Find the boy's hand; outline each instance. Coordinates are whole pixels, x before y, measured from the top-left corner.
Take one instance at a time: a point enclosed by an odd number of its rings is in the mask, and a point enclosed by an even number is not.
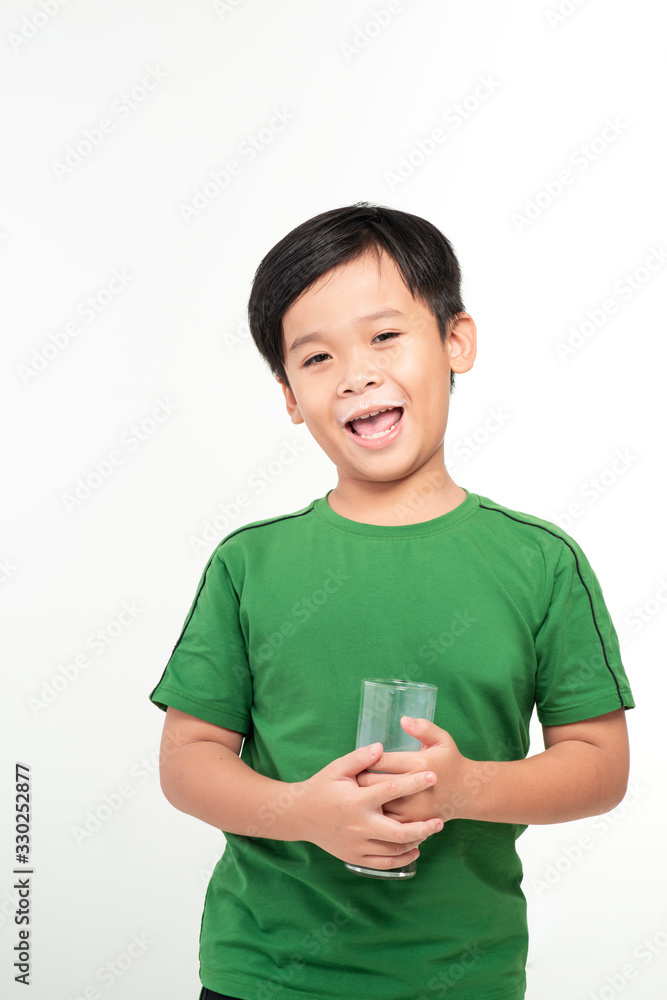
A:
[[[315,844],[342,861],[379,869],[390,869],[407,865],[420,854],[416,846],[432,834],[442,829],[443,824],[436,814],[424,815],[417,822],[408,822],[388,817],[382,807],[393,800],[420,794],[436,780],[435,775],[425,770],[414,769],[409,773],[385,779],[381,786],[362,788],[357,781],[358,772],[376,764],[382,753],[382,744],[375,744],[376,750],[368,747],[361,748],[331,762],[310,778],[298,784],[299,792],[295,790],[294,803],[300,814],[299,821],[305,833],[304,839]]]
[[[405,775],[420,773],[428,769],[436,773],[437,781],[431,786],[402,798],[393,797],[384,809],[385,816],[404,822],[412,822],[438,816],[443,822],[457,817],[457,810],[464,798],[461,790],[472,781],[471,762],[460,753],[452,737],[444,730],[425,719],[414,719],[404,716],[401,720],[401,725],[407,733],[421,741],[421,747],[419,751],[386,752],[372,765],[373,771],[366,770],[357,775],[358,784],[363,787],[377,786],[389,780],[387,775],[374,770]]]

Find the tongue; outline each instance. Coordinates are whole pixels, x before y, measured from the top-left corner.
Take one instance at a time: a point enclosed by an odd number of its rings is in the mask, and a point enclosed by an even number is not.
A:
[[[401,414],[400,408],[394,408],[380,413],[374,416],[354,420],[350,422],[352,427],[357,433],[365,435],[370,435],[385,431],[390,427],[397,422]]]

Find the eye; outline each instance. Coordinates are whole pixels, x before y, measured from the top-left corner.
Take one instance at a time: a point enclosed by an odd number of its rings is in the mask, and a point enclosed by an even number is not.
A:
[[[308,367],[314,362],[316,358],[325,357],[330,356],[325,353],[320,353],[310,358],[304,363],[303,367]]]
[[[313,363],[320,364],[315,360],[318,358],[326,358],[330,356],[324,352],[322,352],[310,358],[304,362],[303,367],[310,367]],[[389,337],[391,338],[400,336],[399,332],[389,331],[377,335],[372,339],[376,340],[381,337]]]

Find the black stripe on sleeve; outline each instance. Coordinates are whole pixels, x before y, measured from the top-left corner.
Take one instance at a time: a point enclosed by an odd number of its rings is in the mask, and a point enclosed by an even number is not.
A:
[[[594,626],[599,638],[605,663],[615,683],[621,707],[625,707],[618,680],[609,662],[604,642],[595,615],[592,596],[583,578],[576,551],[568,541],[557,533],[544,526],[520,519],[505,511],[497,508],[487,506],[480,501],[480,508],[501,514],[516,522],[545,531],[565,544],[573,554],[578,575],[582,585],[588,597]]]
[[[313,512],[312,503],[308,508],[298,513],[284,515],[271,519],[264,520],[258,523],[241,526],[223,539],[212,553],[207,563],[189,613],[162,673],[160,679],[148,697],[151,699],[164,678],[170,660],[180,643],[194,613],[210,567],[217,555],[219,549],[231,538],[243,531],[261,527],[281,521],[303,516]],[[233,584],[230,577],[230,584],[234,590]]]

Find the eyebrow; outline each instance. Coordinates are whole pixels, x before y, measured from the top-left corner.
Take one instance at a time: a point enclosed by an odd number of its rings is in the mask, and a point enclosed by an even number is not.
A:
[[[386,308],[367,315],[357,317],[352,321],[358,324],[376,321],[382,319],[404,317],[404,314],[398,310],[391,308]],[[292,353],[302,346],[324,336],[322,332],[316,331],[308,333],[296,338],[296,339],[289,349],[288,353]]]

